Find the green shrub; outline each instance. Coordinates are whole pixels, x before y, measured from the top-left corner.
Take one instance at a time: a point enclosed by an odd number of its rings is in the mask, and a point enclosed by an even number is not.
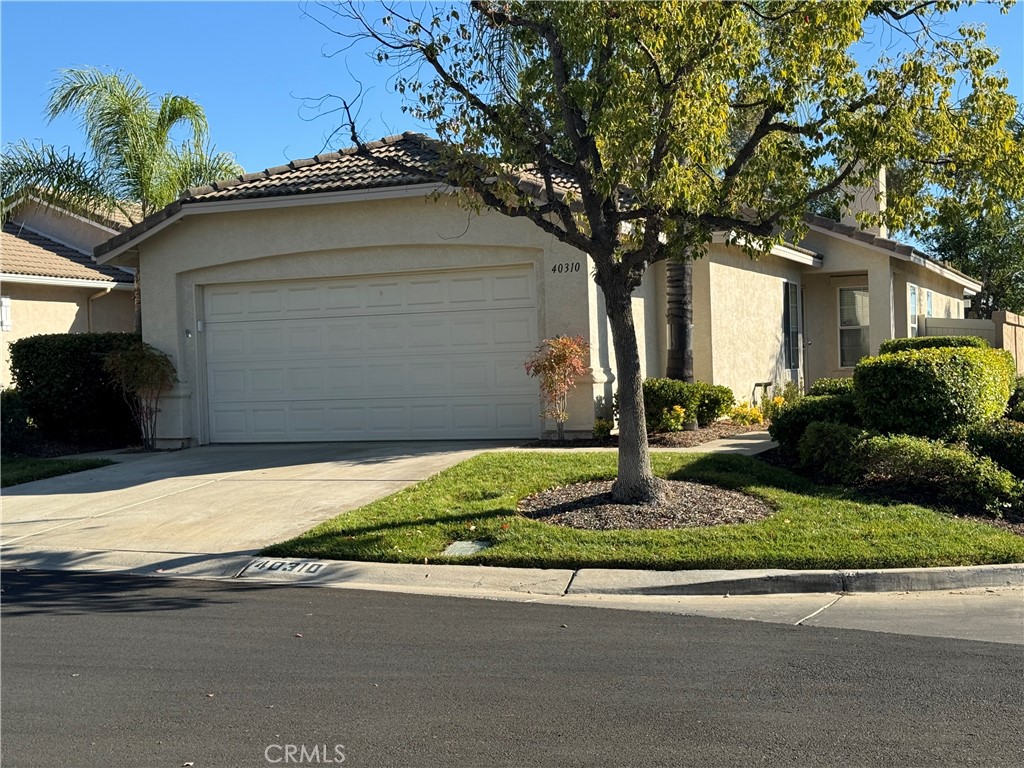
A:
[[[649,378],[642,383],[647,427],[649,432],[669,431],[663,416],[677,406],[690,415],[697,413],[700,395],[696,385],[678,380],[665,378]]]
[[[769,426],[769,434],[785,451],[796,452],[800,441],[809,424],[813,422],[824,422],[844,424],[854,426],[860,425],[852,395],[833,395],[829,396],[806,396],[794,405],[780,409]]]
[[[699,397],[696,410],[696,419],[700,427],[706,427],[718,419],[729,414],[735,404],[735,395],[729,387],[722,385],[714,385],[703,382],[697,382],[693,385],[698,389]]]
[[[977,455],[988,457],[1020,479],[1024,480],[1024,424],[1005,419],[987,424],[976,426],[969,430],[966,437],[967,446]]]
[[[841,423],[816,421],[808,425],[798,443],[798,452],[801,466],[814,474],[818,478],[827,482],[854,483],[860,479],[859,467],[854,458],[854,452],[858,444],[866,438],[867,433],[856,427]]]
[[[819,378],[811,387],[808,394],[814,396],[845,394],[853,393],[854,381],[852,377],[831,378]]]
[[[1017,376],[1014,390],[1009,399],[1006,414],[1006,418],[1019,422],[1024,422],[1024,376]]]
[[[0,390],[0,449],[5,455],[16,454],[23,449],[32,429],[28,412],[23,403],[20,393],[15,389]]]
[[[742,425],[764,424],[764,414],[760,408],[745,401],[735,405],[731,410],[729,415],[732,422]]]
[[[106,355],[139,344],[139,336],[129,333],[41,334],[11,343],[11,363],[12,373],[23,404],[33,422],[46,437],[79,441],[122,443],[138,441],[138,433],[129,408],[118,387],[104,370],[103,361]]]
[[[852,459],[859,465],[862,485],[892,497],[914,501],[929,500],[957,511],[974,514],[985,513],[999,517],[1006,515],[1016,518],[1024,511],[1024,489],[1018,480],[990,459],[976,456],[965,448],[905,435],[870,437],[857,444]]]
[[[977,336],[926,336],[920,337],[888,339],[880,344],[880,354],[888,354],[917,349],[942,348],[990,348],[989,342]]]
[[[904,434],[932,438],[947,439],[961,436],[968,427],[999,418],[1005,411],[1014,374],[1014,363],[1009,353],[1003,350],[961,347],[912,350],[863,359],[854,369],[856,409],[865,426],[872,430],[888,434]]]

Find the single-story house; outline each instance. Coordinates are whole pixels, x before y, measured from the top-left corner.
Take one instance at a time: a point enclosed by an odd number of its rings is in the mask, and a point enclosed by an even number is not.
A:
[[[590,341],[592,375],[570,395],[568,432],[589,432],[597,404],[611,401],[616,371],[601,293],[591,278],[588,257],[531,224],[493,211],[468,212],[417,169],[437,158],[432,140],[406,133],[371,145],[374,156],[399,155],[411,170],[401,171],[352,151],[328,154],[190,191],[170,206],[95,249],[100,263],[141,268],[144,339],[172,357],[181,383],[162,400],[158,436],[164,445],[245,442],[465,438],[530,438],[542,433],[537,382],[526,375],[522,363],[542,338],[579,334]],[[814,218],[807,239],[754,261],[723,240],[694,268],[695,370],[698,379],[730,386],[739,399],[751,399],[756,383],[849,374],[860,356],[876,352],[882,339],[912,333],[917,314],[936,313],[962,317],[964,291],[977,290],[979,284],[893,241],[826,219]],[[666,266],[657,263],[635,294],[634,312],[644,375],[664,376],[667,356]]]
[[[0,389],[12,384],[9,344],[19,339],[40,334],[74,332],[132,331],[134,327],[133,275],[130,271],[110,265],[100,265],[93,259],[93,249],[126,227],[127,223],[100,217],[89,218],[55,208],[42,201],[31,198],[22,203],[3,227],[0,250]]]

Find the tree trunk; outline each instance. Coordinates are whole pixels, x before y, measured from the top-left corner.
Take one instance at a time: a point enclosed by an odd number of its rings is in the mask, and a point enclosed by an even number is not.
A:
[[[693,357],[693,322],[692,279],[693,261],[689,259],[683,262],[667,262],[667,315],[669,344],[668,348],[666,377],[689,382],[694,382]]]
[[[625,287],[615,286],[610,290],[605,290],[606,304],[615,355],[619,410],[618,476],[612,488],[612,499],[619,503],[655,503],[663,498],[662,482],[653,475],[647,438],[638,347],[633,319],[630,293]]]
[[[142,314],[141,291],[141,270],[140,266],[136,266],[135,270],[133,294],[134,306],[134,328],[136,333],[141,335],[142,331]]]

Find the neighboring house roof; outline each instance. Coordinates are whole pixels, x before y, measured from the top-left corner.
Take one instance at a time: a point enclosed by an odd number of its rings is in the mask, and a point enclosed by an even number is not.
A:
[[[810,215],[805,218],[806,223],[813,228],[831,234],[847,237],[856,241],[888,251],[897,257],[923,266],[941,274],[945,277],[959,283],[970,291],[979,291],[982,284],[975,279],[939,261],[909,245],[880,236],[852,225],[844,224],[833,219],[817,215]]]
[[[3,226],[0,244],[0,269],[5,277],[18,276],[93,281],[130,285],[134,277],[120,269],[98,264],[87,254],[53,240],[21,225],[10,223]]]
[[[97,257],[124,250],[126,246],[179,215],[184,207],[192,204],[307,195],[438,183],[438,167],[441,156],[439,141],[420,134],[407,132],[366,144],[375,160],[367,157],[356,148],[320,155],[188,190],[175,202],[97,247],[94,252]],[[918,263],[929,263],[957,277],[957,281],[974,290],[980,288],[980,283],[938,262],[912,247],[821,216],[811,216],[806,219],[811,226],[891,251],[898,257]],[[543,180],[532,168],[519,170],[517,182],[520,189],[531,194],[543,194]],[[556,195],[579,188],[574,179],[554,174]],[[788,245],[788,250],[817,259],[819,255],[797,245]]]

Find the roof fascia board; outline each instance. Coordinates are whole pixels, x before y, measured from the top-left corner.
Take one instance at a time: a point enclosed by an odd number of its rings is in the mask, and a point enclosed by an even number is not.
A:
[[[246,198],[233,200],[193,201],[183,200],[180,210],[127,242],[95,259],[100,264],[106,264],[126,251],[135,250],[140,242],[149,238],[188,215],[282,208],[302,206],[419,197],[439,192],[443,194],[455,190],[452,186],[431,183],[403,186],[353,190],[275,197]]]
[[[775,244],[768,251],[771,255],[807,266],[822,267],[822,258],[815,254],[807,253],[783,244]],[[712,244],[736,245],[741,247],[747,243],[747,238],[742,236],[728,235],[724,232],[713,233]],[[750,241],[757,246],[758,240],[754,239]]]
[[[114,290],[122,290],[126,291],[133,290],[133,284],[110,281],[73,278],[64,278],[49,276],[40,276],[0,273],[0,283],[11,283],[45,285],[53,285],[65,287],[104,288],[109,287]]]
[[[811,224],[809,228],[818,233],[852,242],[871,251],[918,265],[960,285],[969,291],[976,292],[981,289],[982,283],[957,273],[915,252],[910,254],[904,254],[870,243],[857,240],[844,234],[833,231],[827,228]]]

